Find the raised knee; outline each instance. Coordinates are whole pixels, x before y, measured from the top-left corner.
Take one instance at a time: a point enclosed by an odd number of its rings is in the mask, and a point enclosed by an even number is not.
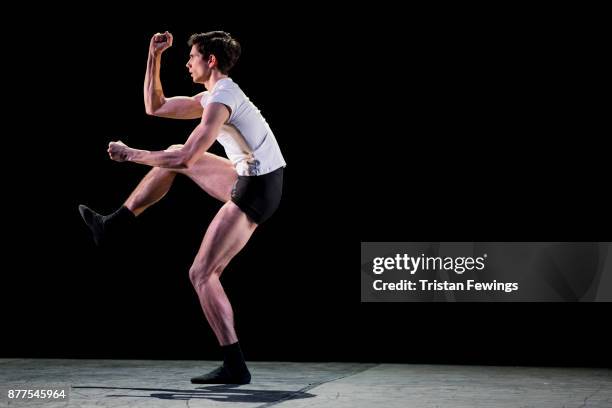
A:
[[[170,174],[176,173],[177,172],[173,169],[160,167],[153,167],[151,171],[155,176],[161,176],[163,177]]]
[[[178,150],[182,148],[183,146],[183,144],[172,144],[174,145],[170,145],[166,150],[167,151]]]

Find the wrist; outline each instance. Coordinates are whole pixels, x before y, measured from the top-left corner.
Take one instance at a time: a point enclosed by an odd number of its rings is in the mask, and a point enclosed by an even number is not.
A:
[[[126,152],[126,161],[133,162],[137,160],[140,152],[142,152],[140,150],[131,148],[128,148]]]

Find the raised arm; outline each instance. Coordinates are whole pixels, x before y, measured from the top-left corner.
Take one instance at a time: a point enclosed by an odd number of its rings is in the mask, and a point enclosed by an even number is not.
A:
[[[172,34],[166,31],[165,33],[157,33],[151,38],[144,84],[144,100],[146,113],[155,116],[177,119],[196,119],[201,117],[203,112],[200,102],[203,93],[191,97],[185,96],[181,96],[166,98],[164,94],[160,78],[161,57],[163,52],[171,46],[173,41]]]

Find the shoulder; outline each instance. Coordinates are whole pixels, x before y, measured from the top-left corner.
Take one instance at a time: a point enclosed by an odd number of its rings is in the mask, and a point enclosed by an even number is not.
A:
[[[235,93],[239,93],[242,92],[239,86],[230,78],[225,78],[219,82],[215,88],[214,93],[221,92]]]
[[[242,98],[241,97],[242,93],[237,85],[230,80],[224,80],[218,83],[213,90],[207,100],[208,103],[215,102],[220,102],[229,106],[233,106],[240,103]]]
[[[196,102],[200,103],[209,93],[208,91],[204,91],[197,94],[192,97]]]
[[[198,103],[203,107],[206,105],[208,97],[210,95],[208,91],[204,91],[202,92],[197,94],[192,97],[192,99]]]

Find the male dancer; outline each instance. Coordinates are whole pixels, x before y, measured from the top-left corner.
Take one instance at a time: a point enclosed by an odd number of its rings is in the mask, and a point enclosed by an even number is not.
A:
[[[190,279],[197,293],[204,313],[222,348],[224,356],[223,365],[207,374],[190,379],[193,384],[248,384],[251,377],[240,348],[234,326],[232,307],[219,280],[224,269],[235,255],[245,246],[257,226],[269,218],[277,208],[280,202],[285,162],[273,133],[260,112],[227,74],[239,58],[241,50],[239,43],[226,32],[214,31],[192,35],[189,41],[191,49],[186,66],[194,82],[204,85],[207,90],[192,97],[165,97],[160,80],[161,54],[172,45],[173,37],[169,32],[155,34],[151,39],[144,85],[144,99],[147,114],[174,119],[201,119],[184,144],[171,146],[165,151],[150,151],[131,148],[120,141],[109,143],[108,152],[111,159],[120,162],[133,162],[153,167],[116,212],[103,216],[83,205],[79,206],[80,214],[91,230],[96,244],[103,245],[123,231],[147,208],[158,201],[168,192],[176,175],[183,174],[191,178],[208,194],[224,203],[208,227],[199,250],[189,272]],[[216,139],[223,145],[228,159],[206,152]]]

